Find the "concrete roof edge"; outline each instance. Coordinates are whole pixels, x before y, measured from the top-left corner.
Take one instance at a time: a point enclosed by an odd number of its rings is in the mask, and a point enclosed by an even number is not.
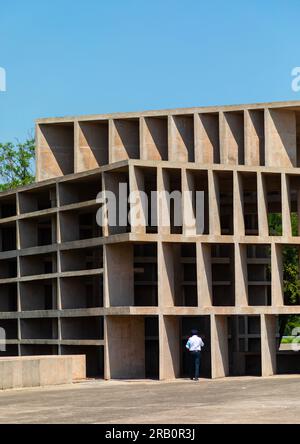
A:
[[[262,102],[246,104],[220,105],[213,105],[198,107],[192,107],[178,108],[155,110],[151,110],[110,113],[104,114],[79,115],[75,116],[67,116],[39,118],[35,120],[36,124],[63,123],[71,123],[75,121],[107,120],[111,119],[126,118],[151,117],[176,114],[178,115],[199,112],[207,112],[228,111],[248,109],[258,109],[284,107],[283,108],[299,106],[300,109],[300,100],[296,100],[294,101]]]

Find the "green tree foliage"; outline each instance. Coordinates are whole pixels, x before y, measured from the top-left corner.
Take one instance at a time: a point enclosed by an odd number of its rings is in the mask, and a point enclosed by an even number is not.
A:
[[[300,300],[299,260],[298,253],[298,248],[291,246],[283,246],[283,276],[284,292],[285,298],[288,303],[292,305],[299,304]],[[269,231],[270,235],[282,235],[282,218],[281,214],[275,213],[269,214]],[[292,229],[292,233],[294,236],[298,234],[298,218],[296,213],[292,213],[291,218]]]
[[[14,143],[10,142],[2,144],[0,142],[0,175],[1,179],[0,184],[0,191],[2,191],[18,187],[17,186],[31,184],[34,180],[34,167],[35,145],[34,139],[29,139],[23,143],[18,142]]]
[[[293,305],[300,303],[300,290],[299,267],[299,261],[298,248],[291,246],[283,246],[283,289],[286,303]],[[291,315],[285,316],[279,316],[279,327],[280,343],[282,336],[287,335],[285,336],[291,335],[293,328],[300,326],[300,319],[299,315]],[[274,213],[269,215],[269,231],[270,235],[282,235],[282,214]],[[293,236],[298,236],[298,217],[297,213],[292,213],[291,218],[292,232]]]

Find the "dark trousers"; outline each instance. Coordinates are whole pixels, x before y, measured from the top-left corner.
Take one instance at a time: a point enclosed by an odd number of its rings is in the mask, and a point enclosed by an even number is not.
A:
[[[193,351],[191,352],[190,353],[190,377],[193,378],[199,378],[200,374],[200,362],[201,352],[199,351]]]

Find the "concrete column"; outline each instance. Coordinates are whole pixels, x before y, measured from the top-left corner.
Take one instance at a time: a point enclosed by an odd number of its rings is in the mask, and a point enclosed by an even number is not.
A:
[[[198,299],[198,307],[212,307],[212,284],[211,261],[211,245],[198,242],[196,243],[197,265],[197,277]]]
[[[103,237],[108,237],[109,235],[109,226],[108,222],[107,217],[104,216],[108,214],[107,202],[106,204],[106,202],[102,204],[102,231]],[[106,185],[105,178],[105,174],[102,174],[101,177],[102,187],[102,191],[104,194],[105,196]]]
[[[271,248],[271,287],[272,307],[284,306],[283,283],[283,274],[282,251],[282,247],[280,244],[276,244],[272,243]]]
[[[208,179],[209,201],[209,235],[221,235],[220,210],[220,206],[219,189],[218,179],[216,175],[213,171],[209,170],[208,173]]]
[[[161,380],[172,379],[180,377],[180,318],[177,316],[164,316],[160,315],[159,318],[159,379]]]
[[[80,136],[79,132],[80,130],[78,121],[75,121],[74,124],[74,172],[76,173],[84,170],[80,164],[80,152],[79,154],[80,148],[80,144],[79,142]]]
[[[149,140],[150,138],[149,131],[147,131],[147,127],[146,122],[144,117],[140,117],[140,146],[141,160],[153,160],[155,159],[153,151],[155,150],[150,150],[148,146],[150,141]],[[161,159],[157,159],[155,160],[159,160]]]
[[[17,282],[17,311],[20,312],[22,311],[21,302],[21,293],[20,284],[21,286],[20,282]]]
[[[234,234],[238,236],[245,236],[244,209],[244,200],[243,191],[242,178],[238,172],[234,170],[233,175],[233,195],[234,203],[233,201],[234,207]]]
[[[184,168],[182,170],[182,189],[183,197],[182,201],[183,211],[182,210],[183,218],[183,235],[188,236],[193,236],[197,234],[196,217],[194,205],[193,201],[195,196],[195,184],[194,177],[191,171],[189,171]]]
[[[129,169],[130,194],[131,196],[130,209],[131,229],[132,233],[139,234],[146,234],[146,225],[148,221],[148,207],[147,202],[143,202],[143,193],[145,189],[145,181],[144,176],[142,170],[130,164]]]
[[[262,376],[270,376],[276,374],[276,333],[277,317],[274,315],[269,315],[261,314],[261,346],[262,368]]]
[[[158,231],[160,235],[166,235],[170,234],[170,210],[168,205],[168,201],[166,197],[165,191],[170,191],[170,184],[169,177],[166,170],[165,170],[158,166],[157,171],[157,179],[158,201],[157,209],[158,213]]]
[[[57,213],[55,213],[51,218],[51,231],[52,243],[57,243],[57,228],[58,224],[57,217]]]
[[[282,233],[284,237],[288,237],[292,236],[291,217],[291,212],[290,189],[290,182],[289,178],[290,177],[283,173],[281,175],[281,184],[282,206]]]
[[[214,315],[213,313],[210,318],[211,320],[211,365],[212,379],[221,378],[229,375],[229,371],[228,348],[228,321],[226,316]]]
[[[114,146],[114,124],[113,119],[109,119],[109,156],[109,164],[115,162],[114,154],[113,150]]]
[[[19,250],[21,249],[21,232],[22,228],[21,227],[20,222],[18,219],[16,222],[16,249]],[[25,233],[23,229],[22,236],[26,234]],[[2,235],[1,236],[2,238]]]
[[[62,301],[61,286],[61,282],[62,282],[60,278],[58,276],[57,281],[57,308],[58,310],[62,310]]]
[[[259,235],[262,236],[269,236],[268,220],[267,201],[265,181],[263,176],[262,173],[258,172],[257,175],[257,193],[258,215],[258,219]]]
[[[244,244],[240,244],[236,243],[235,246],[235,305],[238,307],[243,307],[248,306],[248,287],[247,264],[247,246]]]
[[[21,321],[19,317],[17,320],[17,334],[18,338],[17,336],[18,341],[21,341],[22,337],[21,325]]]
[[[103,278],[104,292],[104,307],[125,306],[134,306],[134,278],[133,255],[133,245],[124,243],[125,244],[108,244],[103,246],[104,250],[104,274]]]
[[[140,316],[106,316],[105,321],[105,360],[104,377],[106,380],[113,379],[132,379],[145,378],[145,343],[144,318]]]

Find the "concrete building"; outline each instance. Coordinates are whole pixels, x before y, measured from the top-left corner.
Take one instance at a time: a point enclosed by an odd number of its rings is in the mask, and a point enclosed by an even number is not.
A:
[[[283,260],[286,248],[299,249],[300,232],[292,232],[291,217],[297,218],[300,208],[300,102],[275,103],[169,110],[120,114],[44,119],[37,121],[37,183],[0,194],[0,326],[6,330],[8,348],[0,356],[19,356],[53,354],[87,354],[87,375],[107,378],[175,378],[187,375],[187,355],[183,346],[191,328],[198,328],[206,343],[202,361],[202,376],[216,378],[231,375],[297,373],[300,368],[300,358],[296,352],[278,350],[278,320],[293,314],[300,314],[300,306],[291,304],[284,292]],[[171,208],[164,199],[157,204],[157,225],[100,226],[95,222],[99,206],[95,198],[100,191],[113,191],[118,195],[119,182],[128,183],[128,191],[145,192],[168,190],[193,191],[184,194],[181,204],[183,227],[175,226]],[[193,196],[196,191],[205,191],[204,233],[186,223],[187,217],[195,219],[195,202]],[[269,219],[271,214],[277,214],[280,221],[281,235],[270,232]],[[167,215],[169,223],[162,225],[160,220]],[[141,215],[146,209],[140,204]]]

